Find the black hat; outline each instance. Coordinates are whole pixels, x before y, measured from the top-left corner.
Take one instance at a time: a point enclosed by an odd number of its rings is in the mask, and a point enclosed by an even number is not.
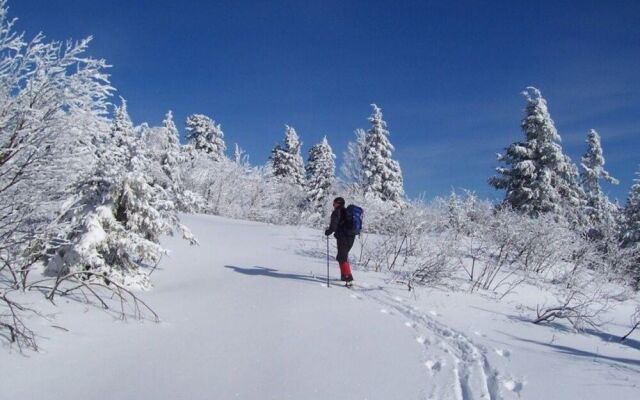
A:
[[[345,199],[341,197],[338,197],[333,200],[334,205],[335,204],[339,204],[340,206],[344,206],[345,204]]]

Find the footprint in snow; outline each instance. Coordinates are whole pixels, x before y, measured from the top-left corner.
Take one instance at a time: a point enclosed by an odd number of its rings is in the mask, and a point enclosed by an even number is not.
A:
[[[437,372],[441,370],[443,364],[441,361],[433,360],[428,360],[425,362],[425,366],[429,369],[430,372]]]
[[[510,357],[511,353],[509,350],[505,349],[495,349],[496,354],[500,355],[499,356],[507,358]]]
[[[432,310],[428,312],[430,313],[429,314],[433,315],[431,316],[435,316],[437,317],[441,315],[437,312],[433,310]]]
[[[393,315],[393,313],[392,312],[388,310],[383,308],[384,309],[380,309],[380,312],[384,314]]]
[[[351,294],[350,296],[351,298],[360,300],[363,298],[360,296],[355,294]]]
[[[403,302],[403,299],[399,297],[394,297],[394,300],[398,302]]]
[[[430,340],[427,338],[423,336],[418,336],[417,338],[416,336],[416,341],[421,344],[426,345],[431,344]]]
[[[474,331],[474,333],[476,336],[485,337],[486,337],[486,334],[483,333],[479,331]]]
[[[410,327],[408,328],[413,328],[417,325],[415,323],[411,321],[407,321],[406,323],[405,321],[405,326]]]
[[[518,380],[508,379],[510,380],[506,380],[503,382],[503,386],[508,390],[515,393],[519,396],[524,387],[524,382],[516,381]]]

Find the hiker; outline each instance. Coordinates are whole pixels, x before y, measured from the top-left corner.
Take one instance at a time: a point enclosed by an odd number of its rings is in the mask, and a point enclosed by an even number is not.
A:
[[[331,215],[330,226],[325,232],[326,237],[333,233],[337,241],[337,254],[336,259],[339,263],[341,275],[341,281],[345,281],[350,287],[353,278],[348,258],[348,254],[354,243],[356,234],[353,231],[351,226],[349,226],[352,222],[348,221],[344,198],[338,197],[333,200],[333,206],[334,210]]]

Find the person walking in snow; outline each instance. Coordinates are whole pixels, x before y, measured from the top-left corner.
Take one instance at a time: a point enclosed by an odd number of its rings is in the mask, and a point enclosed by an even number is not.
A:
[[[330,224],[329,228],[325,232],[326,237],[333,233],[337,241],[337,248],[338,250],[336,258],[339,264],[341,275],[341,280],[346,282],[349,288],[352,284],[353,278],[348,258],[349,253],[354,243],[356,235],[353,232],[347,217],[347,211],[345,207],[345,200],[341,197],[336,197],[333,202],[333,211],[331,215]]]

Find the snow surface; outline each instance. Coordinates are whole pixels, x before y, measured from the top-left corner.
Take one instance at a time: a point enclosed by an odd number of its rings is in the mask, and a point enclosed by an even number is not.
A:
[[[161,323],[131,319],[124,323],[111,314],[77,302],[58,300],[58,307],[48,306],[49,320],[31,318],[32,327],[40,334],[40,353],[3,352],[3,372],[0,376],[1,398],[12,399],[381,399],[640,399],[640,343],[637,332],[626,344],[618,344],[616,335],[625,334],[632,305],[620,308],[604,329],[612,335],[597,332],[575,333],[560,326],[535,326],[525,318],[545,294],[534,288],[524,286],[500,302],[480,295],[426,288],[413,292],[386,281],[386,275],[355,270],[356,287],[351,290],[333,285],[327,290],[325,244],[322,233],[305,228],[285,227],[206,216],[182,216],[202,244],[195,248],[178,238],[164,238],[164,245],[172,250],[152,276],[155,288],[141,295],[161,316]],[[332,280],[338,274],[336,262],[331,262]],[[30,293],[30,302],[45,302]]]

